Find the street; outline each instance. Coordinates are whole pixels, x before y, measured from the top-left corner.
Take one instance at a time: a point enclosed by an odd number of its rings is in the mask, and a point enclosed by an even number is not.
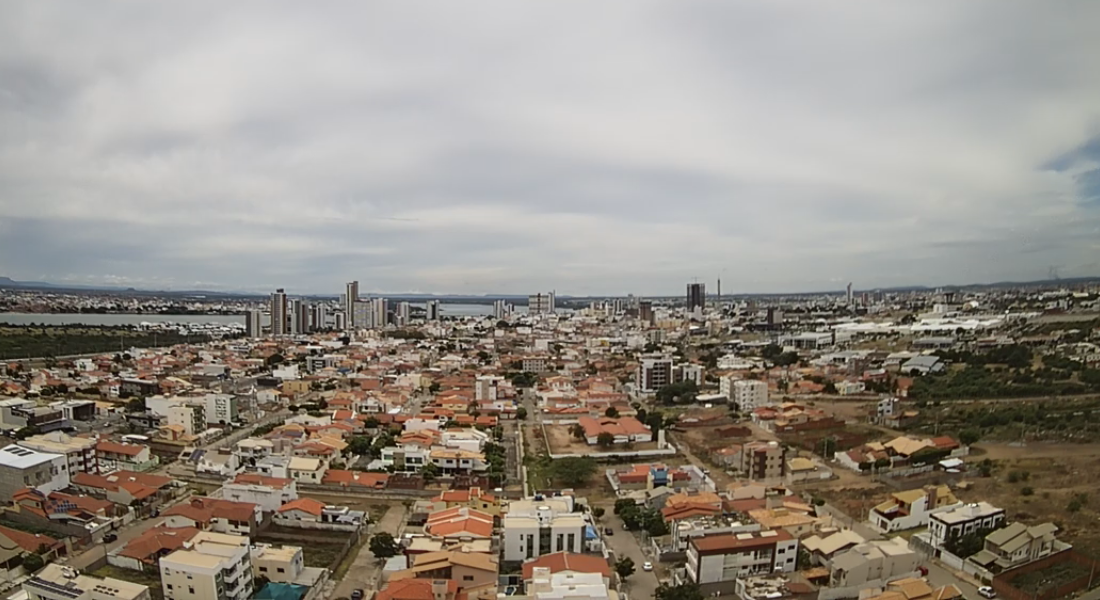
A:
[[[977,587],[968,581],[955,576],[951,571],[945,568],[936,562],[930,560],[924,563],[928,570],[927,580],[931,586],[936,587],[953,584],[960,590],[965,598],[975,600],[981,597],[977,594]]]
[[[654,563],[655,569],[661,567],[643,552],[637,537],[629,531],[624,530],[619,519],[612,514],[612,506],[604,506],[606,513],[600,521],[601,532],[604,527],[610,527],[614,530],[615,534],[611,536],[603,536],[605,541],[614,554],[615,558],[630,557],[635,565],[635,573],[626,579],[624,583],[624,589],[629,597],[636,600],[649,599],[653,598],[659,583],[656,570],[651,572],[642,571],[643,562],[650,561]]]
[[[108,544],[104,543],[92,546],[84,552],[67,558],[63,558],[60,562],[76,569],[85,569],[117,548],[122,547],[131,540],[139,536],[146,531],[163,522],[163,518],[148,518],[138,520],[123,528],[113,531],[119,538],[114,542]],[[177,500],[160,507],[162,511],[170,507],[190,499],[190,494],[186,494]]]
[[[352,591],[356,589],[364,589],[366,599],[373,596],[371,590],[377,589],[382,564],[369,550],[369,537],[375,533],[382,532],[389,532],[399,541],[405,522],[406,510],[404,505],[392,505],[377,523],[370,526],[363,535],[368,539],[361,544],[358,554],[354,557],[351,565],[333,592],[331,598],[350,598]]]

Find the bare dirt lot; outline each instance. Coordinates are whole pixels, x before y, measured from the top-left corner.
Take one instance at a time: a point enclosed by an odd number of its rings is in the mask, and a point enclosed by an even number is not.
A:
[[[657,450],[657,442],[652,442],[625,444],[618,444],[606,449],[593,445],[588,445],[585,441],[576,439],[569,431],[570,425],[548,425],[544,426],[550,451],[554,454],[585,454],[597,456],[601,454],[613,455],[619,452],[634,450]]]

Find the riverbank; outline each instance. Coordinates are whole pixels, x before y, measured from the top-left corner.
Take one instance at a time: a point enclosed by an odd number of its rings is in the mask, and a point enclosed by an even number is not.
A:
[[[132,347],[161,347],[187,343],[203,343],[211,340],[214,336],[198,333],[185,333],[173,330],[160,330],[152,331],[123,326],[101,327],[83,325],[9,326],[0,325],[0,360],[21,360],[76,355],[123,352]]]

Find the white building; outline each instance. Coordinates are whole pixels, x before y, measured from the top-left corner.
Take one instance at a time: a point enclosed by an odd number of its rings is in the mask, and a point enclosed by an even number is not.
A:
[[[755,532],[729,533],[689,538],[686,565],[686,576],[691,582],[701,585],[725,582],[757,575],[779,572],[792,572],[797,568],[798,540],[782,529]]]
[[[527,588],[527,593],[526,597],[535,600],[609,600],[616,596],[612,596],[601,574],[597,573],[565,572],[551,573],[548,567],[536,567],[533,571],[531,580]]]
[[[528,296],[528,314],[534,315],[543,314],[551,314],[555,312],[555,297],[553,292],[545,294],[540,293]]]
[[[107,577],[103,578],[85,575],[70,567],[53,563],[47,565],[39,572],[22,583],[22,589],[27,595],[27,600],[149,600],[151,596],[147,586]]]
[[[99,473],[96,449],[96,439],[92,438],[74,437],[59,431],[49,432],[49,433],[32,436],[18,442],[19,445],[39,451],[66,455],[69,474],[84,472],[94,474]]]
[[[523,500],[510,503],[502,521],[503,533],[503,561],[522,561],[546,554],[557,552],[565,552],[582,553],[584,548],[584,535],[586,523],[583,514],[571,512],[569,501],[557,498],[547,498],[539,500]]]
[[[641,361],[637,369],[635,380],[636,389],[643,393],[654,393],[666,385],[673,383],[673,361],[666,357],[644,357]]]
[[[479,401],[495,401],[498,397],[498,387],[504,379],[502,377],[489,375],[481,375],[476,378],[475,391],[475,399]]]
[[[937,550],[943,549],[947,540],[966,535],[983,529],[992,530],[1000,527],[1005,519],[1005,510],[983,501],[981,502],[961,505],[946,511],[939,512],[931,515],[928,525],[928,537],[930,545]]]
[[[287,503],[298,499],[297,484],[295,480],[286,478],[267,477],[259,474],[248,473],[239,475],[233,480],[224,484],[221,489],[219,497],[228,500],[257,504],[265,512],[274,512]]]
[[[246,600],[253,595],[253,575],[250,559],[250,545],[248,537],[210,532],[200,532],[180,549],[160,559],[160,569],[163,593],[165,600]]]
[[[733,396],[728,396],[729,399],[737,405],[739,411],[744,412],[750,412],[769,403],[768,386],[766,382],[755,380],[738,380],[733,383]]]
[[[15,492],[26,487],[34,488],[46,495],[67,488],[70,484],[70,472],[66,455],[35,450],[18,445],[12,444],[0,449],[0,501],[10,502]]]

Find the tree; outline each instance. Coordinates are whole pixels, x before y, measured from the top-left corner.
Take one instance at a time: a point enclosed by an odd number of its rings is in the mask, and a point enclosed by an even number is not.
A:
[[[968,534],[948,538],[944,543],[944,548],[953,554],[964,559],[969,557],[983,550],[985,537],[995,529],[993,528],[980,528]]]
[[[635,572],[635,565],[632,559],[628,557],[622,557],[614,563],[614,568],[619,577],[624,580],[630,576]]]
[[[584,427],[577,423],[572,425],[569,429],[570,434],[579,440],[583,440],[586,439],[586,435]]]
[[[617,499],[614,505],[613,512],[616,515],[620,515],[623,511],[628,509],[628,507],[636,507],[636,503],[632,500],[627,498],[621,498]]]
[[[618,410],[613,406],[609,406],[605,412],[605,416],[609,418],[618,418],[619,414]]]
[[[386,532],[379,532],[372,536],[369,542],[369,549],[374,556],[380,559],[387,559],[398,554],[400,549],[397,543],[391,534]]]
[[[660,537],[669,533],[669,529],[661,514],[656,511],[649,511],[645,514],[646,522],[645,527],[648,534],[654,537]]]
[[[688,380],[663,386],[657,391],[656,396],[657,401],[663,404],[690,403],[694,401],[698,391],[698,387],[694,381]]]
[[[596,507],[592,509],[592,515],[597,519],[601,518],[605,513],[605,509],[602,507]]]
[[[693,583],[687,583],[675,586],[670,586],[662,582],[655,591],[654,596],[655,600],[706,600],[698,585]]]
[[[428,391],[433,394],[438,393],[441,389],[441,385],[437,382],[433,381],[429,386]]]
[[[145,400],[139,397],[128,401],[126,405],[126,411],[133,413],[145,412],[146,409]]]
[[[604,431],[599,434],[597,438],[597,445],[605,449],[609,448],[614,445],[615,437],[612,433]]]
[[[959,433],[959,441],[966,446],[972,445],[980,440],[981,434],[979,430],[973,429],[966,429]]]
[[[433,463],[428,463],[423,466],[419,472],[419,473],[426,483],[429,483],[441,474],[440,473],[439,468]]]
[[[275,366],[283,363],[286,359],[282,355],[278,353],[274,353],[265,359],[265,365],[270,366]]]
[[[348,445],[346,449],[349,453],[360,456],[364,456],[369,454],[372,446],[372,439],[366,436],[354,436],[348,441]]]
[[[519,407],[516,412],[516,418],[520,420],[525,420],[528,415],[527,409],[524,407]]]
[[[45,566],[45,561],[39,554],[26,554],[23,558],[23,566],[27,573],[32,573],[36,572]]]
[[[550,473],[553,479],[568,487],[583,487],[595,473],[597,469],[597,463],[590,457],[567,457],[551,462]]]

